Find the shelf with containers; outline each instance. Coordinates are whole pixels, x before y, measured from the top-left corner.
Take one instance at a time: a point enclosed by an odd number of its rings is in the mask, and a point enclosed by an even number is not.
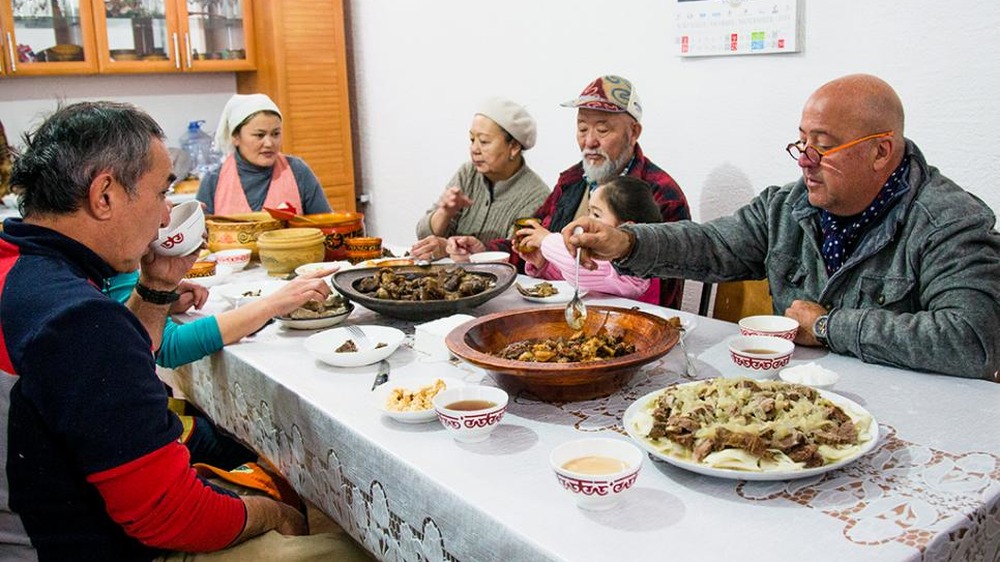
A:
[[[2,69],[9,75],[115,73],[151,73],[241,71],[254,69],[253,13],[250,0],[0,0],[0,42],[4,48]]]

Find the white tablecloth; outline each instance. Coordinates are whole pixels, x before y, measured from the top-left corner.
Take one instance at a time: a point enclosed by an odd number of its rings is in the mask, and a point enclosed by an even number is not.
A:
[[[312,360],[301,343],[310,334],[275,326],[179,371],[176,385],[214,420],[275,462],[300,492],[326,512],[382,560],[474,561],[805,560],[998,560],[1000,550],[1000,384],[874,366],[814,349],[797,348],[792,363],[815,361],[842,374],[836,390],[867,408],[879,421],[883,435],[875,451],[842,469],[809,479],[758,483],[705,477],[647,457],[635,486],[618,507],[604,513],[580,510],[558,485],[547,459],[552,448],[565,441],[589,435],[625,438],[620,416],[636,398],[684,378],[679,348],[641,370],[626,389],[604,399],[557,405],[514,396],[502,424],[486,442],[465,445],[454,441],[438,422],[408,426],[383,417],[369,401],[376,366],[340,370]],[[697,316],[687,342],[697,367],[697,378],[711,378],[731,368],[724,340],[737,333],[736,325]],[[410,377],[445,376],[493,385],[492,379],[479,369],[459,362],[433,362],[413,348],[411,339],[391,356],[391,382]],[[512,290],[469,313],[477,315],[531,305]],[[399,326],[412,337],[412,323],[386,318],[359,307],[348,322]],[[586,302],[634,307],[633,301],[589,297]],[[690,315],[643,304],[642,308],[665,316]],[[238,274],[243,279],[261,275],[259,268]],[[214,296],[207,311],[223,309]]]

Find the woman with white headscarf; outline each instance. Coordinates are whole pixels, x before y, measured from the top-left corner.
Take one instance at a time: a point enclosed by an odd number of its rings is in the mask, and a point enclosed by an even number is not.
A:
[[[265,94],[235,94],[227,103],[220,118],[215,139],[216,147],[226,155],[221,167],[205,175],[202,179],[196,198],[207,205],[206,211],[211,214],[227,215],[261,210],[265,208],[293,208],[296,214],[310,214],[330,212],[330,207],[318,179],[305,162],[298,158],[282,154],[282,115],[276,104]]]

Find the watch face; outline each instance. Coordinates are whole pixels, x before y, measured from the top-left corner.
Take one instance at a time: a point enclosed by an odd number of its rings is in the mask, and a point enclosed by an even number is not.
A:
[[[827,328],[828,316],[824,315],[818,318],[815,322],[813,328],[814,335],[819,338],[826,338],[827,334]]]

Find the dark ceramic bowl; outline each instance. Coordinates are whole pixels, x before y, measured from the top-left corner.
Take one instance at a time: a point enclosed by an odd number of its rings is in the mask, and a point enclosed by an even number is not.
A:
[[[569,363],[541,363],[510,360],[491,355],[511,343],[522,340],[570,336],[573,332],[566,323],[563,306],[496,313],[467,322],[455,328],[445,339],[450,351],[462,360],[487,370],[512,396],[524,390],[541,400],[551,402],[568,402],[586,400],[610,395],[625,385],[640,367],[663,356],[679,341],[679,331],[663,318],[634,309],[599,306],[589,306],[584,332],[595,335],[603,323],[610,332],[623,335],[626,342],[635,345],[635,352],[625,356],[601,361]]]
[[[335,273],[333,277],[334,288],[351,301],[384,315],[407,320],[422,321],[450,315],[478,306],[503,293],[515,281],[517,274],[516,268],[510,264],[490,263],[474,264],[465,264],[420,266],[416,265],[392,266],[387,268],[402,276],[433,273],[445,268],[460,266],[467,271],[481,275],[493,281],[493,286],[482,293],[453,300],[409,301],[401,301],[377,298],[359,291],[356,286],[363,278],[372,276],[381,268],[377,267],[370,268],[352,269]]]

